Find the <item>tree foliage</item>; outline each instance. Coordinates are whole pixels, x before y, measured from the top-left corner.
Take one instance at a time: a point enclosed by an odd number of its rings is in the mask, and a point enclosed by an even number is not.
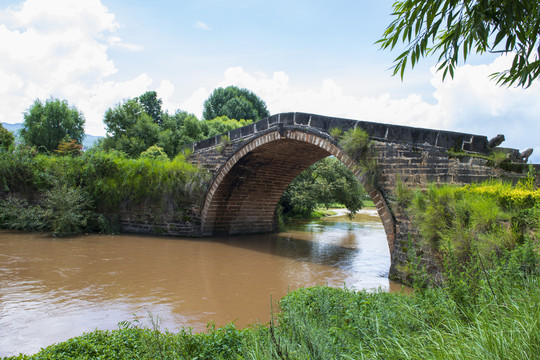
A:
[[[1,122],[0,125],[0,149],[4,149],[7,150],[13,144],[15,139],[13,134],[2,126]]]
[[[131,156],[137,156],[151,146],[156,144],[158,140],[159,129],[159,125],[154,122],[151,116],[146,113],[142,105],[135,99],[128,99],[123,104],[119,104],[114,108],[110,108],[105,112],[104,121],[108,135],[102,142],[103,148],[107,150],[112,148],[122,151]]]
[[[169,158],[174,158],[186,145],[250,124],[250,120],[232,120],[224,116],[207,121],[200,121],[195,115],[179,110],[172,115],[161,110],[161,101],[155,92],[147,92],[139,97],[127,100],[106,111],[104,118],[107,130],[107,137],[101,141],[100,147],[105,150],[115,149],[123,152],[132,157],[137,157],[152,146],[158,146],[166,153]],[[154,112],[159,109],[159,116]],[[155,115],[150,115],[148,111]]]
[[[297,176],[283,194],[280,203],[283,208],[284,213],[297,214],[307,216],[319,205],[327,207],[336,203],[345,205],[349,211],[353,214],[362,208],[362,199],[366,192],[349,169],[337,159],[333,157],[329,157],[314,164]]]
[[[68,141],[65,140],[61,141],[58,147],[54,152],[60,155],[65,155],[78,156],[82,154],[83,146],[75,141],[75,140],[72,139]]]
[[[393,49],[399,41],[406,44],[406,48],[395,60],[393,67],[394,75],[399,73],[402,78],[407,65],[415,66],[421,57],[438,54],[438,70],[443,70],[443,80],[447,75],[454,76],[454,71],[459,61],[465,62],[471,53],[495,53],[513,55],[513,62],[509,69],[490,75],[501,85],[516,85],[527,87],[540,75],[540,3],[536,0],[437,0],[433,1],[419,0],[403,0],[394,2],[394,19],[378,42],[383,49]]]
[[[267,110],[266,103],[250,90],[240,88],[233,86],[229,86],[225,88],[216,88],[205,102],[203,110],[203,119],[210,120],[218,117],[225,116],[229,118],[238,120],[243,119],[257,121],[270,115],[269,111]]]
[[[142,106],[145,112],[152,117],[153,121],[160,126],[162,123],[162,99],[158,98],[156,91],[148,91],[136,99]]]
[[[31,146],[35,146],[40,152],[50,152],[56,150],[62,140],[74,140],[81,144],[84,137],[84,129],[85,119],[82,113],[74,107],[70,107],[66,100],[62,100],[51,98],[44,103],[37,99],[24,115],[24,122],[20,134],[25,144]]]

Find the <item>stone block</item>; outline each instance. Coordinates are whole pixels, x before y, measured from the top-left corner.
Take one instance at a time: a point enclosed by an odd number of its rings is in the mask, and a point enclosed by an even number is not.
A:
[[[277,115],[273,115],[267,118],[268,123],[269,127],[278,123],[279,122],[280,114],[275,114]]]
[[[265,118],[255,123],[255,128],[257,133],[258,132],[262,131],[267,130],[269,126],[268,122],[268,118]]]
[[[330,122],[328,117],[321,116],[317,115],[313,115],[312,114],[310,123],[312,128],[314,128],[326,131],[329,130],[329,124]]]
[[[456,150],[461,150],[465,141],[469,141],[471,136],[464,134],[445,131],[439,131],[438,137],[437,139],[436,146],[441,148],[448,149],[452,148]]]
[[[194,147],[194,151],[195,151],[206,148],[211,147],[216,145],[216,138],[214,137],[207,139],[196,143]]]
[[[255,133],[255,126],[254,124],[250,124],[241,128],[240,127],[241,132],[241,136],[242,138],[246,137]]]
[[[294,119],[294,123],[297,125],[308,126],[311,118],[311,114],[301,113],[295,113]]]
[[[483,153],[487,153],[491,150],[487,147],[489,142],[486,136],[482,136],[474,135],[468,150]]]
[[[387,133],[388,125],[379,123],[363,121],[358,121],[356,127],[361,129],[365,131],[369,134],[371,138],[376,139],[385,139]]]
[[[332,130],[333,128],[337,128],[341,129],[343,133],[344,133],[354,128],[357,123],[357,121],[345,119],[341,119],[333,118],[330,121],[329,126],[329,130]]]
[[[233,141],[234,141],[241,138],[242,132],[241,128],[236,128],[238,129],[234,129],[230,131],[229,132],[229,136],[232,142]]]
[[[295,113],[283,113],[285,114],[280,114],[279,123],[285,125],[294,125],[294,119]]]

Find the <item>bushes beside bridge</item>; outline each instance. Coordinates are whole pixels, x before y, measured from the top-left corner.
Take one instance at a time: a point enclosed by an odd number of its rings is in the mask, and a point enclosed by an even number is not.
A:
[[[118,228],[117,219],[119,210],[147,204],[157,205],[157,212],[180,208],[201,202],[204,195],[209,177],[208,173],[187,161],[185,154],[180,153],[174,159],[146,157],[133,159],[120,152],[89,151],[81,156],[58,156],[38,154],[31,148],[20,146],[9,152],[0,152],[0,228],[9,229],[51,231],[54,235],[63,236],[92,231],[103,232],[113,232]]]
[[[427,191],[417,191],[404,197],[409,199],[408,211],[421,236],[421,241],[416,241],[417,246],[410,245],[409,254],[410,260],[406,268],[401,270],[407,272],[410,279],[419,285],[426,286],[431,280],[432,274],[426,274],[423,268],[418,266],[420,258],[426,256],[438,260],[439,270],[443,274],[444,285],[451,289],[457,300],[466,302],[475,301],[478,282],[500,257],[504,257],[506,253],[524,244],[528,244],[536,251],[540,251],[539,229],[540,225],[540,189],[534,189],[533,177],[531,176],[515,186],[499,181],[493,181],[481,184],[473,184],[461,187],[447,185],[441,186],[432,185]],[[526,266],[533,266],[535,270],[540,264],[533,263]],[[529,263],[525,257],[521,262]]]

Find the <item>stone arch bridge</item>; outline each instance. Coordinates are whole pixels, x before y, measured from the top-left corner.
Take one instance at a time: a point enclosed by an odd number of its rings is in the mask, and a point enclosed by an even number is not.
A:
[[[163,232],[172,234],[205,236],[271,232],[277,229],[275,212],[277,204],[283,192],[298,174],[318,160],[333,155],[349,167],[364,185],[375,204],[385,230],[391,257],[390,276],[400,278],[395,266],[406,261],[405,245],[408,240],[408,234],[416,233],[409,219],[395,203],[396,186],[399,180],[405,186],[413,188],[425,188],[431,183],[467,184],[494,178],[507,178],[513,180],[526,176],[526,161],[517,149],[498,148],[507,152],[512,161],[506,170],[489,166],[488,160],[474,155],[488,155],[493,147],[501,143],[495,139],[490,142],[486,136],[336,118],[303,113],[284,113],[269,117],[244,127],[192,144],[193,161],[209,170],[213,176],[202,205],[194,211],[190,227],[180,226],[177,222],[176,227],[166,226]],[[358,166],[357,161],[345,153],[330,131],[336,128],[344,132],[350,129],[358,128],[366,131],[372,141],[377,167],[375,182],[367,182]],[[449,156],[449,149],[460,152],[460,156]]]

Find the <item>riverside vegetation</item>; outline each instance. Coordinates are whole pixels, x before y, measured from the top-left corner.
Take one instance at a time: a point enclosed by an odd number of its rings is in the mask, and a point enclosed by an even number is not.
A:
[[[139,158],[133,159],[118,151],[89,151],[79,156],[59,156],[40,154],[30,147],[19,146],[9,152],[0,152],[0,228],[17,230],[38,231],[49,231],[56,236],[68,236],[88,232],[110,233],[117,231],[117,213],[122,208],[128,208],[146,203],[157,204],[156,215],[165,210],[181,208],[186,204],[195,204],[201,201],[210,174],[188,162],[184,153],[180,153],[171,160],[154,149],[149,149],[147,157],[144,153]]]
[[[20,355],[5,359],[52,359],[63,358],[86,359],[104,358],[177,359],[532,359],[540,353],[540,290],[539,282],[540,264],[538,229],[540,218],[540,190],[534,188],[532,182],[526,181],[515,186],[496,182],[459,187],[451,186],[433,186],[425,192],[402,189],[396,200],[408,210],[421,231],[423,251],[433,251],[440,262],[443,281],[439,284],[429,283],[425,277],[422,262],[413,255],[409,270],[414,288],[413,294],[360,291],[325,287],[303,288],[290,293],[280,301],[280,309],[268,324],[257,324],[245,329],[238,329],[232,324],[219,328],[210,324],[206,333],[194,334],[188,329],[175,333],[159,330],[159,319],[151,317],[151,325],[147,328],[136,321],[120,323],[117,331],[98,330],[43,349],[35,355]]]

